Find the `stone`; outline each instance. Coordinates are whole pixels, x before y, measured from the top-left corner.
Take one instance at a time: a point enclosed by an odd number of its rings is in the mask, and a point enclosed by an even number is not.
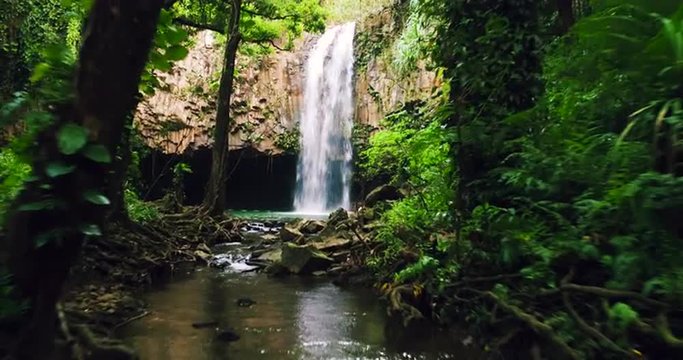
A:
[[[274,242],[278,240],[278,236],[271,234],[267,234],[260,237],[266,242]]]
[[[250,307],[256,303],[257,302],[250,298],[244,297],[245,298],[241,298],[237,299],[236,304],[240,307]]]
[[[318,242],[312,243],[312,246],[318,250],[327,252],[336,250],[350,245],[352,241],[339,237],[331,237]]]
[[[201,329],[206,328],[219,326],[217,321],[206,321],[204,322],[198,322],[192,323],[192,327],[196,329]]]
[[[240,339],[240,336],[235,333],[234,331],[230,330],[222,330],[217,333],[216,338],[218,340],[226,342],[232,342],[236,341]]]
[[[212,250],[204,243],[202,243],[197,246],[195,250],[203,251],[203,252],[211,254],[212,252]]]
[[[314,220],[311,220],[307,221],[301,226],[300,231],[305,234],[314,234],[318,233],[324,229],[325,228],[325,224],[323,222]]]
[[[321,252],[311,245],[298,245],[291,243],[285,243],[282,247],[282,256],[281,265],[285,267],[290,272],[296,274],[309,274],[315,271],[320,271],[328,269],[334,261],[329,257]]]
[[[378,202],[383,201],[397,200],[402,198],[403,196],[399,190],[399,189],[394,186],[390,185],[382,185],[372,190],[366,197],[365,200],[365,206],[371,207],[377,204]]]
[[[360,209],[359,208],[358,214],[359,218],[363,220],[365,222],[371,221],[375,219],[375,212],[373,208],[364,207]]]
[[[280,262],[282,258],[282,249],[276,249],[274,250],[270,250],[263,253],[253,259],[255,260],[263,262],[269,262],[271,263]]]
[[[328,218],[328,226],[332,226],[333,227],[349,218],[348,212],[342,208],[339,208],[330,214]]]
[[[275,263],[267,266],[264,270],[265,273],[272,277],[277,277],[281,276],[286,275],[289,273],[288,269],[283,266],[283,265],[279,263]]]
[[[280,237],[283,242],[292,242],[303,236],[303,235],[298,229],[287,226],[284,226],[280,231]]]
[[[206,263],[207,264],[209,264],[212,257],[212,254],[205,252],[201,250],[195,250],[193,254],[197,260],[198,261],[202,261]]]

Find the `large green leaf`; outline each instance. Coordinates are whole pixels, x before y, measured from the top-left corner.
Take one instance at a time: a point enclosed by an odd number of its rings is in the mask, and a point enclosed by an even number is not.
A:
[[[87,142],[87,130],[84,128],[74,123],[67,123],[60,128],[58,132],[58,147],[63,154],[70,155],[74,154],[84,147]]]
[[[57,205],[57,201],[50,199],[47,200],[38,201],[24,204],[23,204],[18,207],[18,211],[38,211],[50,209],[54,209]]]
[[[182,60],[183,59],[188,55],[189,51],[188,49],[182,46],[176,45],[175,45],[168,48],[165,53],[167,59],[174,61]]]
[[[107,148],[102,145],[90,145],[86,147],[83,151],[83,155],[88,158],[96,162],[103,163],[109,163],[112,161],[111,156]]]
[[[84,224],[79,227],[79,229],[83,234],[91,236],[100,236],[103,234],[102,233],[99,227],[95,224]]]
[[[47,175],[51,178],[55,178],[73,172],[76,168],[76,166],[67,164],[60,161],[52,162],[47,165],[45,170]]]
[[[83,195],[84,199],[94,204],[99,205],[108,205],[110,204],[110,200],[108,198],[98,191],[94,190],[89,190],[83,193]]]

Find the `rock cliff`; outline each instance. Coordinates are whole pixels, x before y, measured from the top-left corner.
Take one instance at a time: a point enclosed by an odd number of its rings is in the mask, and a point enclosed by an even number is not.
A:
[[[298,117],[302,98],[304,70],[307,53],[315,42],[316,36],[306,35],[297,41],[292,51],[276,51],[272,54],[258,59],[240,55],[238,59],[238,71],[232,103],[233,122],[229,138],[230,150],[251,148],[262,154],[275,155],[285,152],[296,153],[298,146]],[[216,96],[222,61],[222,45],[217,44],[210,32],[199,32],[187,58],[177,63],[169,73],[158,74],[165,86],[139,104],[135,123],[148,146],[168,154],[180,154],[189,150],[211,146],[216,103]],[[428,71],[419,63],[418,70],[406,76],[399,76],[390,64],[392,49],[403,28],[404,21],[396,4],[359,20],[355,42],[356,66],[355,96],[356,100],[355,122],[376,128],[386,114],[399,108],[404,102],[427,97],[438,83],[433,72]]]

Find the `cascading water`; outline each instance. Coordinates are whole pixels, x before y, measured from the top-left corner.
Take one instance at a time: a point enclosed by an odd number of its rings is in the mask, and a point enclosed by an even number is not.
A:
[[[350,208],[350,194],[352,153],[351,138],[354,108],[353,91],[353,68],[354,64],[353,41],[355,33],[355,22],[331,28],[323,34],[310,54],[306,65],[304,99],[300,123],[301,139],[301,149],[297,171],[297,184],[294,203],[295,211],[305,213],[320,213],[329,211],[339,207]]]

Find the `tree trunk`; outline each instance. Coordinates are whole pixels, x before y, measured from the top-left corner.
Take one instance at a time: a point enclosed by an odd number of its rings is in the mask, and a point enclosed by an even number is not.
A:
[[[237,52],[241,39],[239,26],[240,22],[242,0],[232,0],[232,12],[228,28],[229,38],[224,55],[224,63],[221,76],[217,103],[216,124],[214,132],[214,142],[212,152],[212,160],[211,173],[206,188],[203,206],[206,211],[211,214],[220,214],[226,210],[226,178],[228,151],[228,135],[230,119],[230,105],[233,86]]]
[[[163,0],[120,1],[116,0],[96,0],[92,7],[75,77],[75,95],[70,103],[53,106],[54,125],[39,134],[32,162],[33,173],[38,179],[28,183],[11,207],[8,218],[6,246],[8,253],[7,265],[12,276],[16,296],[27,301],[29,309],[15,326],[11,356],[18,359],[50,359],[53,355],[56,319],[55,306],[70,268],[74,262],[87,235],[96,233],[96,226],[102,229],[107,210],[102,201],[93,201],[85,191],[104,193],[112,168],[112,164],[93,161],[81,151],[71,154],[63,154],[58,144],[59,132],[65,124],[85,128],[88,132],[87,146],[104,146],[110,154],[115,154],[123,132],[126,119],[134,109],[140,79],[152,41]],[[75,167],[71,172],[57,176],[49,176],[46,168],[59,162]],[[52,206],[35,206],[47,200],[52,201]],[[28,204],[33,204],[33,209],[26,209]]]
[[[132,151],[130,145],[131,132],[134,131],[132,128],[133,115],[132,114],[127,118],[126,126],[122,134],[120,145],[114,158],[112,174],[109,179],[109,183],[107,187],[107,195],[111,202],[110,210],[108,216],[108,222],[128,222],[129,218],[124,197],[125,186],[127,173],[132,159]]]
[[[575,23],[575,19],[573,7],[573,0],[557,0],[557,4],[560,24],[560,29],[562,34],[566,34],[569,30]]]

